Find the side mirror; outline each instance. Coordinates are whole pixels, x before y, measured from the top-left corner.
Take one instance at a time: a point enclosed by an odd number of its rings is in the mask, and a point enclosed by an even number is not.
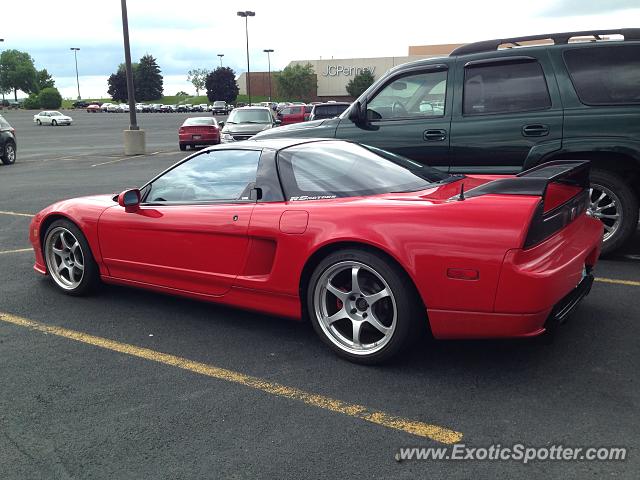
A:
[[[361,102],[357,100],[352,106],[348,118],[358,126],[364,126],[368,123],[367,118],[367,105],[366,101]]]
[[[225,126],[225,122],[223,121],[219,121],[218,124],[219,128],[221,129]]]
[[[126,209],[124,210],[129,213],[137,211],[139,208],[141,200],[141,194],[139,189],[135,188],[124,191],[118,195],[118,204]]]
[[[282,122],[282,120],[280,119],[275,119],[275,123],[276,125],[280,125]]]

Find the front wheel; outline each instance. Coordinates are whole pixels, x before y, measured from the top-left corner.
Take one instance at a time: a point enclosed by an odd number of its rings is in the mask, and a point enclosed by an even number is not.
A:
[[[12,141],[8,141],[5,145],[3,153],[1,158],[3,163],[6,165],[10,165],[15,163],[16,157],[16,146]]]
[[[50,225],[45,235],[44,246],[44,255],[48,272],[57,287],[66,294],[77,296],[87,294],[97,284],[99,277],[99,272],[88,243],[85,237],[77,226],[68,220],[57,220]]]
[[[606,255],[616,250],[625,244],[634,233],[637,227],[639,206],[638,199],[630,186],[621,176],[606,170],[594,169],[591,173],[590,206],[589,211],[592,216],[600,220],[604,226],[602,253]]]
[[[42,123],[38,118],[36,122],[39,127],[40,125],[41,127]]]
[[[315,330],[325,343],[339,355],[353,362],[365,364],[374,364],[382,362],[397,354],[415,338],[421,324],[426,319],[416,292],[409,278],[399,267],[381,255],[360,249],[347,249],[329,255],[317,266],[310,280],[307,295],[308,312]]]

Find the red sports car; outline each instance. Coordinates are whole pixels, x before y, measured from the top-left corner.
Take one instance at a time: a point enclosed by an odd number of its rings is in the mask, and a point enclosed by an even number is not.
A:
[[[341,356],[362,363],[375,363],[391,357],[427,328],[438,338],[529,337],[555,328],[591,289],[592,271],[600,252],[603,224],[587,215],[589,175],[589,162],[569,161],[548,163],[512,177],[450,175],[382,150],[346,141],[276,139],[240,142],[208,148],[184,159],[139,188],[112,195],[99,195],[57,202],[35,215],[29,232],[36,255],[35,270],[50,277],[63,292],[74,295],[84,294],[100,280],[217,302],[298,319],[308,317],[323,340]]]
[[[189,147],[194,148],[198,145],[215,145],[220,143],[220,129],[215,117],[191,117],[186,119],[178,131],[179,141],[179,148],[184,151]]]

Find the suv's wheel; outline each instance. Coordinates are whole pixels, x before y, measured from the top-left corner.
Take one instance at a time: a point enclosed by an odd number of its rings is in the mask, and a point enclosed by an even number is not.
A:
[[[4,148],[4,151],[1,158],[3,164],[8,165],[15,163],[16,157],[16,148],[15,144],[11,141],[7,141]]]
[[[50,225],[45,235],[43,251],[48,271],[56,286],[65,293],[78,296],[88,293],[96,284],[99,278],[99,272],[88,243],[85,237],[77,226],[68,220],[57,220]]]
[[[637,198],[631,187],[627,184],[621,176],[605,170],[595,169],[591,171],[590,205],[589,210],[593,217],[601,220],[605,227],[603,241],[602,253],[607,254],[613,252],[624,244],[633,234],[637,228],[639,207]]]
[[[348,249],[333,253],[320,262],[310,279],[307,295],[307,308],[314,328],[323,340],[339,355],[356,363],[375,364],[388,359],[396,354],[412,340],[420,327],[420,321],[426,321],[414,288],[406,274],[394,264],[380,255],[359,249]]]

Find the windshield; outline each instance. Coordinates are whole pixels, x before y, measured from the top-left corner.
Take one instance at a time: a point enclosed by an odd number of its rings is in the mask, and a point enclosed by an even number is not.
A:
[[[447,181],[455,178],[434,168],[422,165],[406,158],[380,149],[348,142],[320,141],[290,147],[281,151],[278,156],[278,165],[287,197],[291,200],[343,197],[424,190],[436,183]]]
[[[246,109],[241,110],[233,110],[229,116],[227,123],[272,123],[272,115],[268,110],[264,109]]]

